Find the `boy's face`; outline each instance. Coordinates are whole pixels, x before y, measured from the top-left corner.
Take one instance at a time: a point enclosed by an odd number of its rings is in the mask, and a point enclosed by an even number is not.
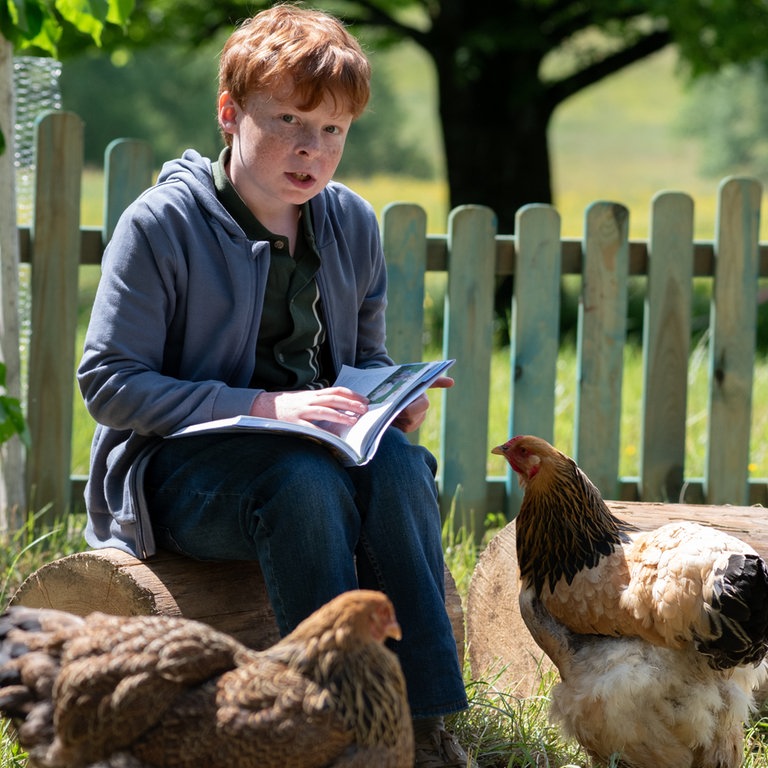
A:
[[[330,95],[313,110],[303,111],[297,107],[298,100],[290,86],[275,93],[257,93],[251,96],[243,107],[237,104],[227,91],[221,94],[218,107],[219,120],[223,130],[232,135],[232,152],[228,172],[233,184],[240,195],[258,217],[260,213],[274,212],[285,206],[300,205],[321,191],[332,177],[340,161],[352,117],[349,113],[339,112]]]

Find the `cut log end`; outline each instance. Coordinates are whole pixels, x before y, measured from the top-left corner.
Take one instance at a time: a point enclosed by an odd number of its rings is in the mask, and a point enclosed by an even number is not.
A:
[[[467,644],[472,679],[486,681],[495,689],[516,695],[522,698],[539,693],[544,675],[555,668],[534,641],[523,621],[518,608],[519,578],[516,551],[514,523],[510,523],[493,537],[479,558],[471,579],[467,601],[466,622]]]

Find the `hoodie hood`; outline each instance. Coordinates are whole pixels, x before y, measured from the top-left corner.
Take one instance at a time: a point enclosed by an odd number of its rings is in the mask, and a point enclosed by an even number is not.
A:
[[[164,186],[176,184],[182,184],[188,189],[201,209],[210,217],[216,220],[232,235],[238,234],[243,237],[242,231],[218,199],[213,179],[212,161],[193,149],[188,149],[179,157],[164,163],[159,174],[157,184]]]

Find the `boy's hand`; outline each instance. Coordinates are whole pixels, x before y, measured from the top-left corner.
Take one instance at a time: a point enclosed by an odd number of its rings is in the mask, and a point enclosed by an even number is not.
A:
[[[398,414],[397,418],[393,421],[393,425],[406,433],[412,432],[419,428],[425,419],[430,405],[429,399],[425,393],[423,393]],[[440,376],[431,384],[430,388],[450,388],[455,384],[454,379],[448,376]]]
[[[314,425],[318,422],[330,422],[348,426],[355,424],[358,418],[368,410],[368,398],[345,387],[331,387],[317,390],[302,390],[282,392],[263,392],[255,398],[249,415],[277,419],[304,425]]]

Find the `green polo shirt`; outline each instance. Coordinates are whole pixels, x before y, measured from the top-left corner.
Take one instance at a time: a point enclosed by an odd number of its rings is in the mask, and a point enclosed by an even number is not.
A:
[[[308,203],[302,206],[299,229],[294,254],[290,255],[287,237],[272,233],[260,223],[240,197],[225,172],[229,151],[227,147],[213,164],[213,175],[218,198],[250,239],[268,241],[270,245],[270,262],[256,353],[256,363],[251,386],[272,391],[328,387],[327,349],[320,296],[315,277],[320,266],[320,258],[316,248]]]

